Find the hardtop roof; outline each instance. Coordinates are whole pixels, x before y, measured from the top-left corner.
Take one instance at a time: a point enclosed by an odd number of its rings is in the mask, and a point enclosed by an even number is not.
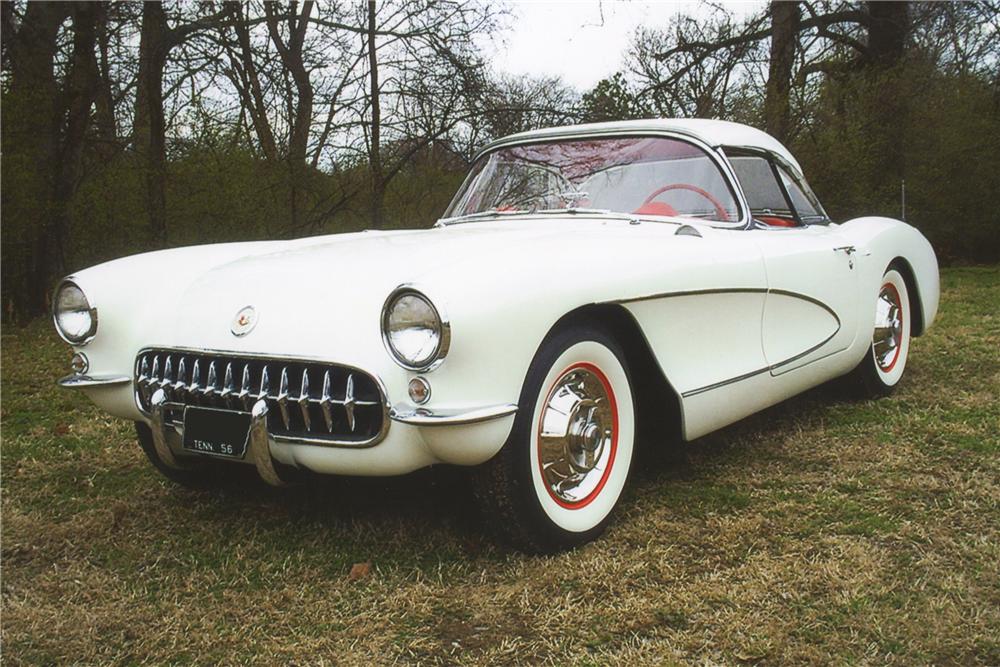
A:
[[[780,157],[801,173],[801,167],[786,147],[769,134],[748,125],[727,121],[707,119],[645,119],[584,124],[540,129],[509,135],[488,145],[482,152],[486,152],[498,146],[527,141],[595,134],[634,134],[668,132],[688,135],[713,147],[723,146],[756,149],[770,152]]]

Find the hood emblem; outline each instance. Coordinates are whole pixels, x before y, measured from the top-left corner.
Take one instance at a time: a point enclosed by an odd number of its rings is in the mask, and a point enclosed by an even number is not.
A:
[[[232,320],[231,331],[234,336],[241,337],[246,335],[252,331],[257,324],[258,318],[254,307],[249,305],[240,309]]]

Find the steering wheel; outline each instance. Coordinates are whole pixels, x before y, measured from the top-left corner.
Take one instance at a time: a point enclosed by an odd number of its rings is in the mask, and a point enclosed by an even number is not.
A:
[[[719,219],[728,223],[729,217],[724,207],[713,195],[701,188],[691,184],[683,183],[674,183],[659,188],[647,197],[643,203],[644,206],[650,203],[661,194],[673,190],[685,190],[690,191],[706,199],[712,204]]]

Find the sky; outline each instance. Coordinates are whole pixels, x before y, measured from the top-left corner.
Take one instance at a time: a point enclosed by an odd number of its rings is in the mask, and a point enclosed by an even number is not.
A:
[[[678,13],[697,14],[707,11],[700,2],[694,1],[548,0],[515,0],[511,6],[510,30],[494,39],[486,47],[497,70],[511,74],[560,75],[566,82],[582,91],[589,90],[600,80],[620,70],[632,36],[638,27],[664,27],[671,16]],[[761,8],[763,1],[748,0],[723,3],[737,14],[749,13]]]

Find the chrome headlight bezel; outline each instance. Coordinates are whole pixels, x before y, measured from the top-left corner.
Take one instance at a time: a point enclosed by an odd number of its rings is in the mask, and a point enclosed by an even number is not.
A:
[[[446,313],[440,302],[432,299],[427,295],[426,291],[411,284],[405,284],[399,286],[391,292],[383,304],[380,321],[381,334],[385,348],[396,363],[407,370],[422,372],[428,372],[438,367],[447,355],[450,346],[451,334],[451,325]],[[435,319],[438,341],[434,352],[425,359],[409,359],[395,348],[390,337],[390,319],[395,303],[401,298],[406,296],[413,296],[423,301],[431,310]]]
[[[73,278],[68,278],[61,281],[54,292],[52,302],[52,315],[53,323],[57,333],[62,340],[73,346],[79,347],[88,344],[96,335],[98,327],[98,312],[93,300],[89,297],[84,289]],[[87,308],[79,310],[87,313],[90,319],[90,325],[81,336],[72,336],[68,334],[61,324],[60,319],[61,314],[60,307],[60,296],[64,289],[73,288],[79,291]]]

